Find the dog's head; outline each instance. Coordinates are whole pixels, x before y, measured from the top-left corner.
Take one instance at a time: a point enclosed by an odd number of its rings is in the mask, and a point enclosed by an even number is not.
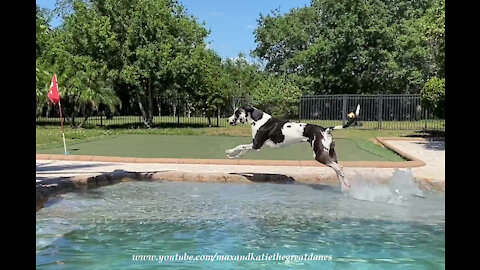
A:
[[[245,108],[246,107],[240,107],[235,109],[233,115],[229,117],[229,121],[230,125],[234,126],[234,125],[247,123],[247,112]]]
[[[234,114],[230,117],[229,116],[229,121],[230,125],[234,125],[254,122],[259,120],[263,118],[264,113],[261,111],[249,105],[245,106],[243,106],[234,110]]]

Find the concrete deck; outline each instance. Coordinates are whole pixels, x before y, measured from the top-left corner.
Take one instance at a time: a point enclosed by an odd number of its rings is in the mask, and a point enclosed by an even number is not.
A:
[[[150,179],[180,181],[223,182],[244,182],[248,183],[257,182],[303,182],[333,185],[339,185],[335,172],[331,169],[314,162],[285,161],[278,163],[278,161],[251,161],[245,160],[239,164],[238,160],[208,160],[202,164],[201,160],[191,160],[190,164],[185,161],[172,163],[176,160],[154,159],[149,159],[144,163],[139,163],[143,159],[121,158],[110,158],[119,162],[95,161],[79,161],[93,159],[88,157],[76,156],[61,156],[61,160],[56,160],[56,155],[37,155],[36,181],[37,185],[37,212],[49,196],[77,188],[102,186],[127,179]],[[340,162],[344,167],[346,177],[351,183],[360,177],[371,179],[377,184],[387,183],[396,168],[410,168],[420,189],[445,191],[445,146],[444,141],[429,141],[419,138],[376,138],[379,142],[408,159],[406,162],[380,162],[376,163],[348,162]],[[228,162],[237,162],[235,165]]]
[[[393,140],[389,140],[388,143],[400,149],[402,149],[412,155],[420,158],[427,164],[424,166],[412,168],[414,175],[418,178],[430,179],[430,181],[445,182],[445,141],[409,141]]]

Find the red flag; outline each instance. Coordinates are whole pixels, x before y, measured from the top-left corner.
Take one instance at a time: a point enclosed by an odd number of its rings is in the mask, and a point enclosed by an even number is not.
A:
[[[56,75],[54,74],[52,78],[52,83],[51,81],[50,89],[48,93],[48,97],[51,102],[55,104],[57,104],[60,100],[58,91],[58,87]]]

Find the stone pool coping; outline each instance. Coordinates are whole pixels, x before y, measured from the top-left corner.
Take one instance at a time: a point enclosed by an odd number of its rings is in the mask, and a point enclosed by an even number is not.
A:
[[[126,157],[101,156],[83,155],[40,154],[39,154],[36,154],[36,159],[47,160],[89,161],[106,162],[133,163],[163,163],[186,164],[199,164],[222,165],[243,165],[266,166],[290,166],[311,167],[326,166],[314,160],[258,160],[236,159],[201,159],[179,158],[148,158]],[[386,140],[393,140],[424,141],[424,138],[387,137],[377,137],[376,139],[379,143],[398,154],[408,161],[391,162],[389,161],[340,161],[341,166],[348,167],[389,168],[409,168],[425,166],[425,162],[417,158],[386,142]]]
[[[74,190],[94,188],[130,180],[163,180],[178,181],[247,183],[258,182],[292,183],[296,182],[309,184],[338,185],[338,180],[334,172],[325,166],[315,161],[255,160],[225,160],[181,159],[114,157],[90,156],[73,156],[37,154],[37,160],[48,160],[90,162],[145,163],[159,163],[169,167],[179,165],[176,170],[148,171],[126,171],[122,169],[117,169],[112,172],[105,172],[98,175],[76,175],[68,177],[51,177],[37,182],[36,189],[36,211],[42,208],[50,196],[67,192]],[[407,161],[399,162],[369,162],[365,161],[339,162],[345,167],[350,167],[345,172],[349,174],[372,175],[377,184],[387,183],[395,168],[411,168],[425,166],[425,162],[386,142],[388,140],[428,141],[422,138],[380,137],[375,139],[381,144],[407,159]],[[415,177],[415,180],[422,190],[435,190],[445,192],[445,180],[435,181],[428,179]],[[200,170],[194,168],[203,165],[217,167],[217,169]],[[240,165],[241,170],[232,170],[228,173],[228,165]],[[243,172],[244,168],[248,168],[247,173]],[[295,167],[289,170],[288,166],[297,166]],[[193,167],[185,170],[184,166]]]

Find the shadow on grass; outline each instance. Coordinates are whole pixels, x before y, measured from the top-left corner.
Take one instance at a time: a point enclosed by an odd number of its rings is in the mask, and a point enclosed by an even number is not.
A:
[[[413,134],[405,136],[408,137],[420,137],[425,138],[440,139],[444,139],[445,137],[445,131],[443,130],[420,130],[422,131],[417,131]]]

